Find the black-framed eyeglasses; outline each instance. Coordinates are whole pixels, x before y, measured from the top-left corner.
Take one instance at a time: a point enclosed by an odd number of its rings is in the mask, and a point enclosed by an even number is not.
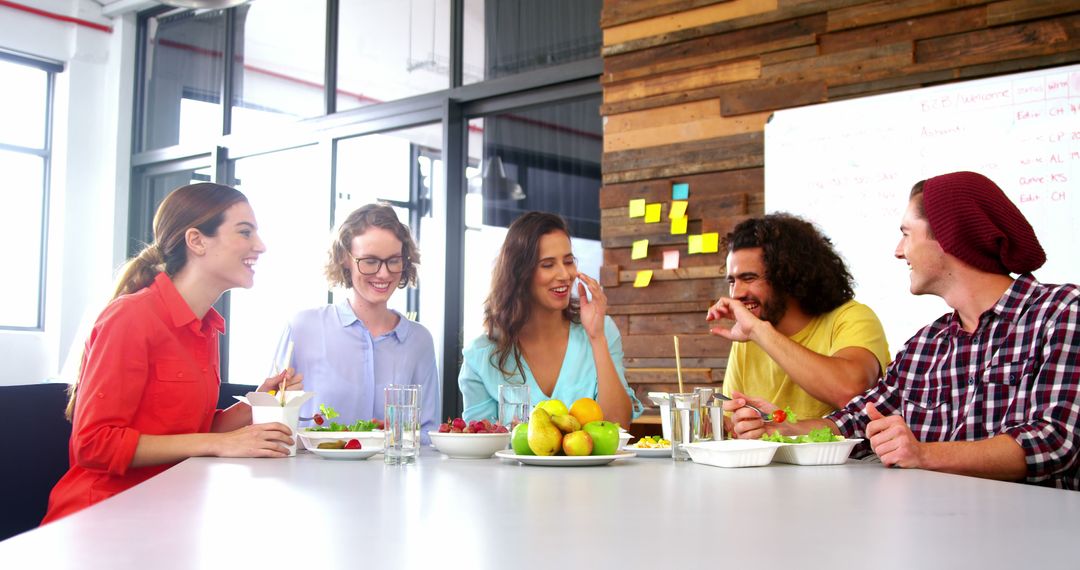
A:
[[[364,275],[376,275],[384,264],[389,272],[395,274],[401,273],[404,269],[405,261],[402,256],[394,256],[386,259],[382,259],[373,257],[353,258],[359,272]]]

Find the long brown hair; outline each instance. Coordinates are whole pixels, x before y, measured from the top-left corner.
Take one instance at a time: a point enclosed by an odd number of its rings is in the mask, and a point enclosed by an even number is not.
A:
[[[531,287],[536,267],[539,261],[539,244],[542,237],[553,232],[561,232],[571,237],[564,219],[555,214],[534,211],[523,214],[510,225],[494,267],[491,290],[484,303],[484,326],[487,336],[495,345],[491,363],[507,377],[513,376],[522,370],[518,345],[521,329],[529,321],[532,306]],[[577,300],[571,299],[569,306],[563,310],[563,317],[572,322],[580,322],[580,308]],[[512,355],[514,367],[507,369],[507,363]]]
[[[324,270],[330,285],[352,288],[351,274],[354,266],[351,250],[352,239],[374,227],[390,231],[402,244],[401,256],[404,260],[404,266],[397,287],[404,288],[408,285],[416,286],[420,253],[407,226],[399,221],[396,211],[390,205],[378,203],[363,206],[352,212],[340,226],[329,251],[329,258]]]
[[[163,271],[172,278],[187,264],[186,231],[192,228],[198,229],[204,236],[214,237],[224,220],[226,210],[238,203],[247,202],[246,196],[232,187],[211,183],[199,183],[180,187],[169,194],[158,207],[153,222],[154,241],[146,246],[122,268],[113,296],[114,300],[122,295],[134,293],[150,285],[158,274]],[[70,421],[73,417],[78,380],[69,387],[69,401],[64,414]],[[83,371],[80,364],[79,377]]]

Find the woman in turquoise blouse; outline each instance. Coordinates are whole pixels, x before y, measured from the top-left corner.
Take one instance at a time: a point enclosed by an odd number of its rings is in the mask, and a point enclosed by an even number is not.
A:
[[[597,281],[577,270],[567,226],[560,216],[541,212],[528,212],[511,224],[494,267],[491,290],[485,302],[484,317],[485,333],[466,346],[459,382],[464,402],[464,420],[497,419],[498,385],[503,384],[525,384],[529,386],[532,405],[548,399],[559,399],[568,406],[581,397],[593,398],[599,403],[606,419],[628,427],[631,419],[641,414],[643,407],[626,383],[620,334],[613,321],[606,314],[606,297]],[[572,298],[571,289],[577,280],[578,298]]]

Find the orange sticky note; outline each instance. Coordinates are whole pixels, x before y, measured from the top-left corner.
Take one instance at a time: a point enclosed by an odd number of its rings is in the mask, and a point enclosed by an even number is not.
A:
[[[718,253],[719,238],[719,234],[715,232],[702,234],[702,253]]]
[[[649,240],[646,239],[642,240],[633,241],[631,257],[633,260],[641,259],[647,257]]]
[[[688,216],[685,215],[680,218],[671,220],[671,235],[677,235],[686,234],[687,230],[688,220]]]
[[[663,253],[663,262],[662,269],[677,269],[679,265],[680,254],[679,250],[665,250]]]
[[[634,199],[629,201],[629,217],[632,218],[641,217],[645,215],[646,205],[645,199]]]
[[[646,204],[645,219],[645,223],[655,223],[660,221],[661,215],[662,204],[658,203]]]
[[[672,201],[668,218],[674,220],[685,216],[688,204],[688,201]]]
[[[688,254],[702,253],[702,235],[689,235],[688,238]]]
[[[651,281],[653,274],[653,270],[639,270],[636,275],[635,281],[633,286],[636,288],[647,287]]]

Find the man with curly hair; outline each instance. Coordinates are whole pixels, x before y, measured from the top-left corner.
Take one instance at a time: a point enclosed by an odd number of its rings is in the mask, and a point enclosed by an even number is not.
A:
[[[740,222],[726,237],[729,296],[720,298],[708,311],[707,320],[732,319],[732,326],[715,326],[710,332],[733,341],[722,389],[726,396],[738,398],[748,395],[774,402],[803,418],[819,418],[841,407],[874,384],[890,361],[884,329],[872,309],[855,301],[851,275],[829,239],[808,222],[791,214],[777,213]]]

